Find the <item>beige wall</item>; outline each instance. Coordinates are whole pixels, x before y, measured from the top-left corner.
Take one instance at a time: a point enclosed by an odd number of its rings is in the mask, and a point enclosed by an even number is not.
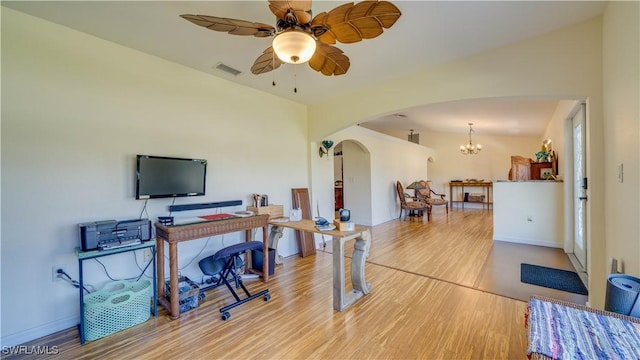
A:
[[[318,144],[308,140],[307,107],[267,94],[8,9],[2,7],[2,182],[1,323],[2,345],[15,345],[77,325],[79,320],[78,290],[64,282],[52,282],[52,266],[65,264],[73,278],[78,279],[77,260],[74,250],[79,244],[77,224],[97,220],[148,217],[152,220],[167,214],[171,199],[152,199],[147,202],[134,200],[135,154],[204,158],[208,160],[207,195],[202,197],[177,199],[176,204],[232,200],[241,199],[247,206],[252,193],[268,194],[271,203],[284,205],[285,215],[291,207],[291,188],[309,187],[311,174],[333,174],[332,156],[318,158]],[[381,160],[372,163],[372,172],[384,172],[390,158],[398,170],[393,174],[404,180],[406,169],[421,169],[409,164],[417,158],[425,158],[425,147],[410,146],[377,133],[361,133],[356,128],[332,139],[337,142],[346,139],[360,142]],[[181,274],[201,282],[198,260],[227,245],[243,240],[242,233],[234,233],[180,244],[179,267]],[[141,272],[130,254],[102,258],[114,278],[137,276]],[[331,219],[333,211],[333,180],[331,175],[325,186],[312,189],[314,215],[318,203],[324,216]],[[390,218],[396,207],[393,189],[387,184],[383,205],[373,204],[367,209],[372,222]],[[99,289],[108,279],[100,266],[91,260],[85,264],[85,282]],[[298,249],[292,232],[285,232],[277,251],[284,256],[295,254]],[[380,187],[379,176],[369,175],[371,189]],[[223,209],[223,211],[244,210],[243,206]],[[143,264],[143,254],[137,254],[138,263]],[[372,214],[374,205],[383,209]]]
[[[345,206],[351,210],[353,218],[362,219],[361,224],[376,225],[397,218],[399,213],[399,205],[394,185],[397,180],[406,186],[416,179],[427,177],[427,159],[434,153],[432,149],[380,133],[358,126],[352,126],[325,137],[336,144],[343,141],[350,141],[349,150],[344,152],[345,172],[344,186],[345,196]],[[328,158],[311,155],[312,179],[312,201],[314,208],[318,205],[321,214],[331,214],[334,206],[333,197],[334,186],[333,155]],[[317,153],[317,146],[311,145]],[[368,198],[363,194],[368,193]]]
[[[565,125],[567,121],[567,118],[579,103],[579,101],[573,100],[561,100],[559,103],[545,130],[542,140],[551,138],[553,150],[557,153],[559,161],[559,166],[558,171],[560,176],[564,176],[565,170],[569,157],[566,152],[565,146],[566,142]]]
[[[601,101],[601,18],[596,18],[585,22],[515,44],[420,72],[407,77],[387,82],[356,93],[310,107],[310,136],[312,140],[318,140],[337,129],[416,106],[458,100],[483,98],[520,96],[524,97],[541,96],[561,99],[597,96],[595,100]],[[602,106],[598,104],[598,109],[593,109],[599,114]]]
[[[511,96],[548,96],[560,99],[586,99],[588,103],[588,169],[591,185],[588,215],[590,242],[590,304],[601,307],[604,302],[607,255],[621,258],[627,273],[640,275],[638,167],[639,145],[638,2],[613,2],[604,16],[529,40],[432,69],[309,108],[231,83],[3,8],[2,17],[2,336],[15,340],[35,331],[50,333],[78,323],[77,290],[51,282],[51,265],[65,263],[74,269],[77,222],[139,214],[142,204],[133,199],[133,156],[138,153],[207,157],[212,165],[204,201],[245,199],[253,192],[268,193],[273,203],[283,203],[287,212],[290,187],[311,186],[313,200],[319,201],[322,212],[332,208],[332,164],[317,156],[317,142],[333,133],[335,142],[360,136],[346,133],[353,124],[410,107],[453,100]],[[372,222],[391,216],[392,191],[385,198],[372,197]],[[372,162],[372,192],[389,184],[374,175],[387,172],[388,161]],[[376,139],[368,152],[393,160],[394,155],[385,153],[385,143]],[[148,205],[149,218],[165,213],[168,203],[158,201]],[[405,182],[427,172],[419,166],[416,173],[405,173],[406,164],[396,164]],[[617,183],[616,166],[624,163],[625,183]],[[202,248],[196,244],[181,253],[188,259]],[[115,263],[121,271],[133,269],[121,261]],[[491,164],[492,178],[503,165]],[[100,268],[93,268],[91,276],[101,276]],[[32,222],[34,212],[38,214],[38,222]]]
[[[604,161],[602,105],[602,18],[595,18],[585,22],[512,45],[474,56],[400,79],[387,82],[357,93],[310,107],[309,112],[310,139],[319,139],[336,129],[416,106],[456,100],[514,96],[527,97],[550,97],[560,99],[585,99],[588,103],[587,137],[588,161],[587,169],[592,189],[604,189],[603,170]],[[587,220],[589,237],[593,239],[590,263],[590,302],[597,306],[603,306],[606,283],[605,270],[601,257],[604,252],[604,191],[596,190],[590,193]],[[353,106],[361,103],[365,106]]]
[[[608,5],[603,22],[603,75],[604,97],[605,186],[606,256],[602,261],[606,261],[608,257],[617,258],[621,264],[620,271],[635,276],[640,276],[640,230],[639,226],[640,212],[640,140],[640,2],[612,2]],[[618,180],[618,167],[621,163],[624,170],[623,183]]]
[[[1,320],[3,345],[11,345],[77,325],[79,317],[78,290],[64,281],[52,282],[52,266],[65,263],[73,279],[79,279],[74,248],[79,245],[77,224],[88,221],[136,218],[141,215],[154,220],[160,215],[167,215],[171,199],[150,199],[143,213],[144,201],[134,200],[135,154],[204,158],[208,160],[206,196],[176,199],[176,204],[232,200],[241,199],[248,205],[251,192],[268,194],[271,202],[290,207],[290,187],[308,187],[308,148],[306,110],[304,106],[247,88],[108,42],[7,9],[2,7],[2,187]],[[239,233],[190,242],[180,247],[180,272],[198,281],[202,280],[196,261],[226,245],[243,240]],[[131,254],[103,258],[111,275],[117,278],[137,276],[140,272]],[[108,279],[97,262],[90,261],[86,263],[85,281],[99,289]],[[286,233],[279,249],[284,256],[295,252],[297,248],[292,235]],[[244,205],[223,210],[242,211]],[[143,264],[143,255],[138,253],[138,263]]]

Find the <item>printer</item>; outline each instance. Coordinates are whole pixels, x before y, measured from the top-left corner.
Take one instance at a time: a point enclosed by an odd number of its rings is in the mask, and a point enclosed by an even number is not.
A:
[[[134,245],[139,244],[143,241],[147,241],[151,239],[151,221],[148,219],[134,219],[130,220],[105,220],[79,224],[79,231],[82,251],[97,250],[105,250]]]

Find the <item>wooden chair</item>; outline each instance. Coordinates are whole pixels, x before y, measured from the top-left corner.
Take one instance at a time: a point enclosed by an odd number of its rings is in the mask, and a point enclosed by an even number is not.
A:
[[[397,194],[399,198],[401,207],[400,206],[400,211],[399,220],[402,216],[402,211],[405,210],[405,215],[404,219],[406,220],[407,214],[410,212],[416,212],[423,215],[426,210],[428,222],[431,218],[431,206],[424,201],[417,200],[415,201],[407,201],[407,198],[411,198],[411,196],[405,193],[400,181],[396,181],[396,186]]]
[[[448,214],[448,201],[444,199],[446,195],[442,194],[435,193],[430,187],[429,182],[422,180],[418,182],[425,188],[421,189],[417,189],[416,193],[418,196],[423,198],[426,203],[432,207],[435,206],[442,206],[444,205],[446,209],[446,213]]]

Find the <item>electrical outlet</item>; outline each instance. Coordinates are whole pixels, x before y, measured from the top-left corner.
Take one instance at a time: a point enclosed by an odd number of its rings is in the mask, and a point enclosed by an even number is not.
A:
[[[624,164],[621,163],[617,164],[618,176],[618,181],[619,183],[623,183],[624,179],[624,172],[623,165]]]
[[[68,274],[68,269],[66,264],[61,264],[59,265],[54,265],[52,268],[52,282],[63,280],[64,275],[63,275],[57,272],[60,268],[61,270]]]
[[[151,261],[153,255],[151,249],[147,248],[148,249],[144,249],[144,262],[148,262]]]

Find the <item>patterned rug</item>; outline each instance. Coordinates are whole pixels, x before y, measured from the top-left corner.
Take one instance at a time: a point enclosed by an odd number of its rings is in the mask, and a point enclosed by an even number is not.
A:
[[[581,280],[576,272],[564,270],[529,264],[523,263],[521,265],[521,282],[530,284],[569,292],[584,295],[588,295],[588,292]]]
[[[526,324],[528,335],[528,344],[527,355],[532,359],[555,359],[559,360],[588,359],[640,359],[640,324],[637,319],[583,307],[573,304],[564,305],[540,299],[532,298],[528,305],[528,311],[526,315]]]

